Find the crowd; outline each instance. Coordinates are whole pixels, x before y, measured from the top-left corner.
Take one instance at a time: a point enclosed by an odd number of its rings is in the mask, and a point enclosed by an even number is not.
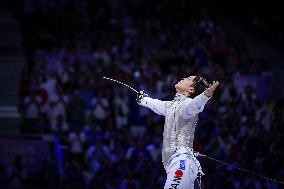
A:
[[[123,86],[102,79],[102,76],[112,77],[128,84],[138,90],[145,90],[149,96],[163,100],[171,99],[175,95],[174,84],[184,76],[199,74],[210,80],[219,80],[221,85],[207,105],[204,112],[200,114],[195,137],[195,150],[232,164],[231,166],[225,166],[204,158],[199,159],[205,173],[202,181],[204,188],[261,189],[267,188],[278,189],[279,185],[236,170],[235,165],[278,179],[283,178],[283,140],[281,140],[283,129],[278,113],[278,105],[269,91],[265,101],[260,101],[252,86],[247,85],[241,94],[234,84],[233,80],[234,74],[249,74],[270,76],[269,62],[261,59],[250,58],[242,36],[220,22],[216,21],[207,9],[191,1],[161,2],[130,0],[121,5],[122,1],[89,1],[85,0],[61,1],[42,0],[38,1],[22,0],[20,18],[28,50],[29,63],[23,71],[19,87],[20,104],[19,108],[22,118],[21,133],[52,133],[58,137],[63,154],[63,172],[59,175],[52,167],[51,162],[44,164],[35,180],[21,179],[22,185],[39,185],[43,187],[117,189],[133,188],[138,189],[163,188],[166,177],[161,160],[161,147],[163,127],[163,118],[138,105],[135,101],[137,95]]]

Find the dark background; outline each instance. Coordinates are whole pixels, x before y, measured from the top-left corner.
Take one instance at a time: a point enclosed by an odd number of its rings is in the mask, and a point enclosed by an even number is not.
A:
[[[0,61],[1,65],[0,78],[0,188],[67,188],[142,189],[163,188],[166,176],[161,159],[161,147],[164,118],[136,104],[136,94],[122,86],[102,79],[102,76],[112,77],[128,84],[138,90],[145,90],[151,97],[169,101],[175,95],[174,84],[183,77],[199,74],[211,81],[218,80],[220,85],[213,97],[206,106],[204,112],[200,113],[195,135],[194,149],[232,165],[226,166],[205,158],[199,158],[205,175],[202,179],[202,188],[221,189],[281,189],[282,185],[236,170],[237,166],[283,182],[283,92],[283,23],[280,2],[262,0],[216,1],[202,1],[181,0],[177,1],[123,0],[102,1],[98,0],[15,0],[0,2]]]

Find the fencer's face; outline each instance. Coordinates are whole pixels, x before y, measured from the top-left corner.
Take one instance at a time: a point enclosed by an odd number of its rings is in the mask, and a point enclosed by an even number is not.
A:
[[[185,92],[190,93],[188,94],[194,93],[194,88],[192,87],[194,83],[194,78],[197,76],[191,76],[184,78],[179,81],[175,86],[177,92]]]

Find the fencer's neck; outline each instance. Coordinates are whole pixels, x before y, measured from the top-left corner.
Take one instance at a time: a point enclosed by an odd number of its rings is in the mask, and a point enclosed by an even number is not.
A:
[[[178,93],[178,91],[175,95],[175,98],[185,97],[185,98],[189,97],[187,93]]]
[[[175,95],[174,100],[173,98],[174,101],[179,100],[183,100],[189,97],[184,93],[178,93],[178,91]]]
[[[180,94],[184,95],[189,96],[188,92],[181,90],[177,89],[176,92],[176,94]]]

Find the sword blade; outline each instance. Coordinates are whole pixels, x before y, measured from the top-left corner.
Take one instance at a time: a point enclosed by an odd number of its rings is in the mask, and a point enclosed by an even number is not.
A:
[[[133,88],[126,84],[117,80],[111,78],[105,77],[103,77],[104,79],[116,82],[125,86],[129,88],[138,94],[139,94],[139,92]]]

